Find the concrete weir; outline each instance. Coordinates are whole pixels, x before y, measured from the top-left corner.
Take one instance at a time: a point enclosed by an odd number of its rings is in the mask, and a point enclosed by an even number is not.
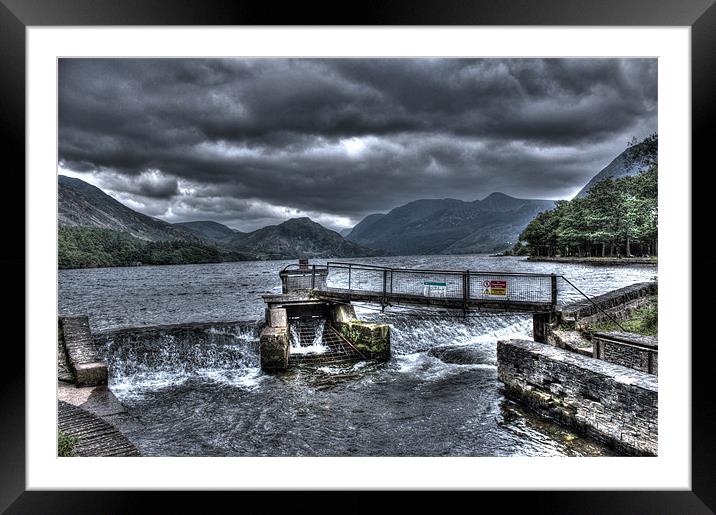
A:
[[[390,358],[390,327],[386,324],[376,324],[358,320],[351,304],[329,302],[314,297],[310,290],[296,290],[280,295],[267,295],[263,297],[267,305],[265,316],[265,325],[260,334],[260,357],[262,369],[266,371],[277,371],[289,368],[291,361],[291,324],[309,320],[322,320],[325,325],[323,336],[317,334],[318,338],[325,337],[328,331],[356,360],[362,359],[383,360]],[[345,360],[347,352],[334,352],[330,346],[323,358],[324,363],[329,362],[333,353],[338,360]]]

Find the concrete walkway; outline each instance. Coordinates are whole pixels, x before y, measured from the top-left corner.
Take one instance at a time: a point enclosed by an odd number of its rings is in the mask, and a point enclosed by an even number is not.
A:
[[[75,437],[79,440],[75,447],[75,453],[81,457],[107,457],[140,456],[138,449],[114,426],[95,415],[83,409],[63,401],[58,401],[58,430],[71,437]]]

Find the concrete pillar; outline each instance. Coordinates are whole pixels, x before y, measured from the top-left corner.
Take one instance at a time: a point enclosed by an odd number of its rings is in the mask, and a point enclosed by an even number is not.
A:
[[[533,341],[541,343],[548,343],[548,337],[550,329],[550,323],[552,319],[552,313],[535,313],[533,316]]]
[[[285,308],[267,308],[265,311],[265,320],[268,327],[278,328],[287,326],[287,313]]]
[[[330,314],[332,322],[337,324],[342,323],[347,323],[353,320],[357,319],[354,308],[352,304],[333,304],[330,308]]]
[[[288,366],[289,342],[288,327],[265,327],[261,333],[260,338],[260,353],[261,369],[268,371],[285,370]]]
[[[391,353],[390,338],[390,326],[386,324],[369,323],[354,319],[347,322],[334,324],[340,333],[368,358],[373,359],[385,360],[389,359]]]

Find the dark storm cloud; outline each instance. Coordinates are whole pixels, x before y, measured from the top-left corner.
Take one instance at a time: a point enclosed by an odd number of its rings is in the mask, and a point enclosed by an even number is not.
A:
[[[642,137],[656,130],[657,106],[656,60],[650,59],[235,59],[62,59],[59,70],[59,151],[61,168],[90,180],[132,207],[169,220],[216,219],[247,230],[295,216],[309,215],[332,227],[352,224],[369,212],[384,211],[416,198],[454,197],[472,201],[496,190],[523,197],[562,198],[569,197],[620,152],[632,136]]]

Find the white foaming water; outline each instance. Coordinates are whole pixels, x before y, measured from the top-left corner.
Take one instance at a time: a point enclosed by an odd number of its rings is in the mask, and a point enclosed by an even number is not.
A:
[[[432,348],[448,345],[461,345],[488,344],[494,348],[498,339],[517,338],[531,339],[531,317],[520,315],[504,315],[498,316],[492,315],[463,317],[435,316],[387,316],[373,313],[369,318],[371,321],[387,323],[391,326],[391,344],[393,354],[399,354],[419,352]]]
[[[290,322],[289,327],[291,335],[291,345],[289,351],[292,354],[322,354],[328,351],[328,347],[323,344],[323,334],[325,326],[325,320],[319,320],[315,326],[315,332],[311,345],[301,345],[301,340],[299,332],[295,324]]]
[[[110,369],[110,388],[121,401],[135,401],[143,399],[154,392],[178,387],[193,379],[250,389],[258,385],[262,377],[255,348],[256,338],[251,330],[211,329],[209,333],[231,338],[223,338],[216,342],[179,341],[171,335],[159,334],[154,339],[146,339],[140,343],[110,342],[104,350]]]
[[[255,329],[246,327],[230,328],[226,328],[211,327],[207,330],[211,334],[231,336],[234,339],[240,342],[246,342],[253,341],[257,338]],[[257,321],[258,326],[259,321]]]
[[[424,381],[434,381],[443,379],[454,374],[458,374],[467,369],[477,369],[496,370],[496,365],[489,363],[474,363],[466,364],[446,363],[438,358],[421,352],[410,354],[405,354],[401,355],[396,358],[397,370],[398,373],[417,376]]]
[[[256,366],[254,367],[246,367],[240,370],[212,369],[202,369],[197,371],[198,376],[216,383],[234,387],[238,387],[246,389],[256,389],[267,376],[262,374],[260,367]]]
[[[262,372],[259,366],[242,366],[234,369],[208,368],[195,369],[191,372],[177,372],[157,370],[148,370],[132,375],[112,377],[109,387],[121,402],[138,401],[163,390],[180,386],[193,379],[201,379],[208,382],[249,390],[257,388],[266,377]]]
[[[292,346],[290,350],[290,354],[320,354],[325,353],[328,349],[327,347],[321,344],[313,344],[306,346]]]
[[[109,388],[122,403],[143,400],[149,395],[162,390],[179,386],[185,383],[192,375],[180,372],[176,373],[164,371],[145,371],[128,376],[110,376]]]
[[[222,455],[257,456],[372,456],[378,448],[383,455],[408,456],[611,455],[606,451],[575,437],[564,441],[561,429],[512,409],[502,396],[495,368],[497,339],[531,336],[531,317],[518,315],[442,316],[417,309],[389,307],[384,314],[356,305],[360,319],[391,324],[392,358],[388,363],[359,363],[351,367],[323,367],[320,372],[337,379],[318,377],[321,393],[311,387],[310,372],[265,376],[259,369],[258,334],[254,331],[222,326],[210,331],[212,337],[196,340],[183,334],[179,342],[168,336],[120,342],[107,349],[111,388],[142,423],[131,435],[146,456]],[[59,271],[59,313],[87,313],[94,331],[129,326],[216,321],[262,319],[265,306],[261,294],[280,292],[277,272],[288,263],[266,262]],[[421,256],[370,258],[367,263],[399,267],[499,270],[565,274],[590,296],[653,277],[657,270],[628,267],[598,267],[529,262],[521,258],[492,258],[485,256]],[[560,304],[580,298],[559,282]],[[277,440],[266,447],[267,429],[278,435],[301,435]],[[311,332],[303,351],[320,351]],[[446,438],[425,438],[438,433]],[[237,295],[237,280],[243,290]]]

